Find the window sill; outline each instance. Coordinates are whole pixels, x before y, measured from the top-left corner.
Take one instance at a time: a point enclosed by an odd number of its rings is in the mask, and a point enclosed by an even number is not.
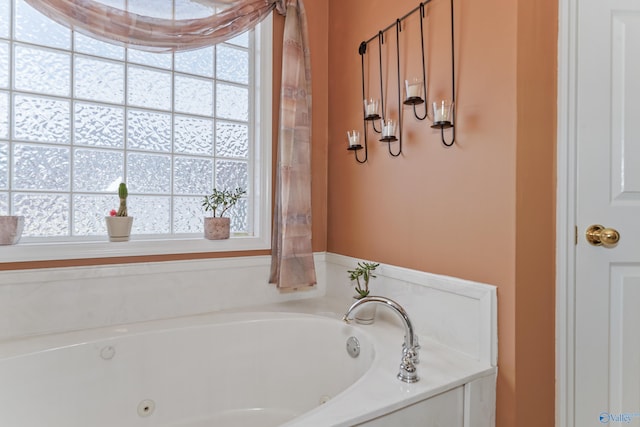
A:
[[[0,246],[0,263],[81,259],[143,256],[196,253],[261,250],[270,249],[270,242],[268,238],[260,237],[235,237],[225,240],[209,240],[202,238],[198,238],[138,240],[133,237],[127,242],[116,242],[102,241],[80,242],[31,243],[22,241],[15,245]]]

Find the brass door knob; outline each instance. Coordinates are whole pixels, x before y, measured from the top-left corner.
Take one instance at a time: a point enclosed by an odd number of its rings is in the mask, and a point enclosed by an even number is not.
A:
[[[620,239],[620,235],[618,231],[612,228],[606,228],[601,225],[592,225],[587,228],[585,235],[587,240],[591,245],[596,246],[603,246],[607,247],[614,246],[618,243]]]

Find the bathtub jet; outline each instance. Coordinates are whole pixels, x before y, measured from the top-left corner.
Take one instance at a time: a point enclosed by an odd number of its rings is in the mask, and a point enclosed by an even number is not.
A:
[[[418,353],[419,345],[411,322],[404,308],[394,301],[388,298],[379,296],[368,296],[358,300],[352,304],[343,317],[344,322],[349,323],[351,319],[349,317],[352,312],[356,311],[365,304],[372,303],[381,304],[393,310],[401,319],[403,323],[405,331],[401,362],[399,371],[397,378],[406,383],[416,383],[419,379],[416,366],[419,360]]]

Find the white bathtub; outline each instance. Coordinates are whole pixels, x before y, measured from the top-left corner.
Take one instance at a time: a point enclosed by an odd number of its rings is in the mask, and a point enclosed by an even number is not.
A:
[[[461,385],[491,370],[481,369],[457,353],[442,355],[442,349],[425,347],[419,373],[423,379],[415,384],[403,384],[395,378],[400,357],[402,333],[396,326],[380,322],[367,328],[343,324],[339,319],[300,313],[255,312],[217,314],[151,322],[111,328],[43,336],[0,343],[0,427],[126,427],[130,426],[187,427],[352,426],[451,390],[458,389],[454,403],[463,401]],[[360,343],[360,355],[354,358],[346,351],[346,340],[354,335]]]
[[[302,314],[249,313],[221,315],[178,320],[178,324],[163,322],[97,331],[66,334],[18,343],[0,359],[0,426],[26,427],[175,426],[277,426],[320,405],[352,385],[372,364],[374,352],[367,335],[337,320]],[[360,357],[352,358],[345,349],[347,338],[356,335],[361,347]]]

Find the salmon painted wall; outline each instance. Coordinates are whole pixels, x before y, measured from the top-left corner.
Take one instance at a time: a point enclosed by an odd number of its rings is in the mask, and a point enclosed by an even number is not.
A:
[[[556,1],[541,7],[519,1],[489,0],[481,2],[455,1],[456,49],[456,144],[449,149],[440,144],[440,133],[412,117],[412,112],[404,106],[403,154],[394,159],[373,132],[369,131],[369,161],[359,165],[347,149],[346,130],[362,128],[361,64],[357,46],[418,5],[413,0],[331,0],[329,26],[329,132],[328,251],[426,271],[490,283],[498,286],[499,360],[497,425],[503,427],[538,425],[539,415],[554,416],[554,199]],[[450,98],[449,1],[435,0],[428,5],[426,23],[427,69],[430,99]],[[406,20],[400,37],[401,79],[421,75],[419,22],[416,14]],[[388,106],[387,115],[398,118],[395,30],[385,33],[383,80]],[[365,61],[366,97],[379,98],[378,43],[370,43]],[[533,369],[536,358],[543,360],[544,371]],[[547,31],[539,41],[536,27]],[[397,150],[399,143],[392,143],[391,150]]]
[[[538,426],[541,414],[554,415],[553,394],[555,381],[555,244],[556,134],[557,16],[558,4],[554,1],[539,2],[520,1],[518,13],[518,41],[517,80],[518,142],[516,162],[517,177],[516,194],[517,219],[516,226],[516,347],[517,409],[519,426]]]

